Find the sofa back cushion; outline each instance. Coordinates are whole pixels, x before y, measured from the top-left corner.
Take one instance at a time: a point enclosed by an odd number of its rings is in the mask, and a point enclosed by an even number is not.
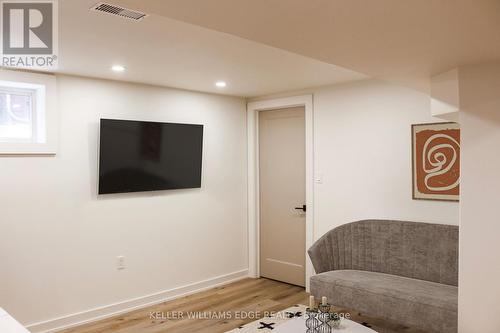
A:
[[[317,273],[335,270],[344,270],[348,269],[378,272],[402,276],[451,285],[458,286],[458,226],[413,222],[382,220],[363,220],[342,225],[328,232],[311,247],[308,252]]]

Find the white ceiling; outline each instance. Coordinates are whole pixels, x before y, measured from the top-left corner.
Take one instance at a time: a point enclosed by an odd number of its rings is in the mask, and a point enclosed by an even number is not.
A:
[[[361,79],[366,76],[334,65],[224,33],[178,21],[154,14],[140,21],[135,21],[88,10],[97,2],[85,0],[60,0],[59,53],[59,68],[57,72],[87,76],[152,84],[208,92],[249,97]],[[127,71],[123,73],[114,73],[109,68],[114,64],[126,65]],[[227,81],[228,85],[225,89],[216,88],[213,83],[218,80]]]
[[[427,90],[430,76],[458,66],[500,59],[500,0],[494,0],[140,0],[113,0],[115,3],[206,27],[259,42],[364,73],[368,75],[401,83],[423,90]]]

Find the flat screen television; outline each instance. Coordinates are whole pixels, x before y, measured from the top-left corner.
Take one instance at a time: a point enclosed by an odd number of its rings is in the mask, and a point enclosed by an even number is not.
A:
[[[163,190],[174,189],[197,188],[201,186],[203,134],[203,125],[106,119],[100,120],[99,180],[99,194],[104,194]]]

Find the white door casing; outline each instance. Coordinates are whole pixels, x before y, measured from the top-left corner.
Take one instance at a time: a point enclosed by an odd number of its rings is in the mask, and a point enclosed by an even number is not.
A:
[[[252,102],[248,103],[247,108],[247,122],[248,184],[248,242],[249,264],[249,277],[260,277],[259,266],[260,247],[259,240],[259,217],[260,213],[259,196],[259,168],[258,145],[259,132],[258,123],[258,112],[263,111],[293,107],[303,106],[305,110],[305,126],[306,190],[306,203],[307,207],[306,220],[306,231],[305,252],[313,244],[314,236],[314,202],[313,198],[314,182],[314,155],[313,132],[313,95],[303,95],[298,96]],[[309,258],[306,254],[306,266],[305,273],[306,291],[309,291],[309,279],[313,274],[313,268]]]

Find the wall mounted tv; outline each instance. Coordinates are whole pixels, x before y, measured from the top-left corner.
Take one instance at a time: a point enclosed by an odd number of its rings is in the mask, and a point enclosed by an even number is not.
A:
[[[100,119],[99,194],[104,194],[160,190],[194,188],[201,188],[203,133],[203,125],[183,124],[107,119]]]

